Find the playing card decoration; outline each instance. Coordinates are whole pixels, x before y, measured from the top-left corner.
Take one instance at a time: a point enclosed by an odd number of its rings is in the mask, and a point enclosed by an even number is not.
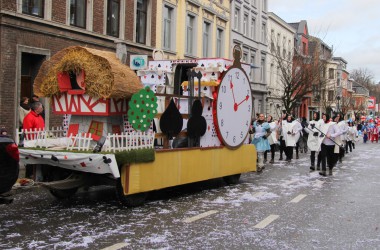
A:
[[[168,106],[162,115],[160,119],[160,127],[163,133],[166,134],[168,139],[172,139],[172,137],[177,135],[181,131],[183,124],[183,119],[181,114],[175,104],[173,99],[172,98]]]
[[[188,136],[191,138],[199,138],[199,137],[204,135],[206,131],[207,125],[205,118],[202,115],[203,108],[200,100],[196,100],[193,102],[192,111],[192,115],[188,122],[187,127]]]

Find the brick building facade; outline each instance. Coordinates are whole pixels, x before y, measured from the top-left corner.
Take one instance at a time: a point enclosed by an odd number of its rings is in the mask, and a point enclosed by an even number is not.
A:
[[[18,109],[20,98],[24,96],[31,97],[33,90],[32,84],[42,62],[64,48],[70,46],[85,46],[93,48],[118,52],[123,62],[129,64],[130,55],[137,54],[150,55],[155,47],[156,35],[156,0],[143,0],[139,1],[123,0],[41,0],[34,1],[23,0],[0,0],[0,124],[13,134],[15,129],[19,127]],[[46,118],[46,127],[60,126],[62,122],[62,117],[51,114],[49,103],[49,99],[41,98],[45,106]]]

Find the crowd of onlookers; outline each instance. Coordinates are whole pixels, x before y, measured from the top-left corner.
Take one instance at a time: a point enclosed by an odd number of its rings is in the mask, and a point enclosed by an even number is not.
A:
[[[299,119],[295,119],[292,115],[284,113],[278,121],[274,120],[271,115],[257,114],[250,131],[252,144],[256,146],[258,161],[257,171],[262,171],[265,167],[265,163],[274,163],[276,151],[279,153],[278,161],[283,161],[291,162],[295,151],[295,158],[299,159],[299,153],[306,153],[310,151],[310,171],[318,170],[320,175],[325,176],[332,175],[332,171],[338,162],[341,162],[345,154],[355,149],[355,143],[362,137],[365,144],[367,141],[378,142],[379,134],[379,130],[377,126],[378,119],[368,119],[357,124],[351,120],[344,120],[342,113],[337,113],[331,118],[329,114],[325,114],[313,113],[313,118],[309,121],[305,118]],[[270,161],[267,160],[270,153]]]

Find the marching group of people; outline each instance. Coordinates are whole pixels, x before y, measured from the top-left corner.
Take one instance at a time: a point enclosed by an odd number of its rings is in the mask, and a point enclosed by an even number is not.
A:
[[[289,114],[283,114],[281,118],[276,122],[270,114],[265,118],[264,114],[258,114],[256,119],[253,123],[250,133],[252,134],[252,142],[256,147],[258,158],[258,165],[257,170],[262,171],[270,153],[270,158],[269,163],[274,163],[275,159],[275,152],[279,151],[280,156],[279,161],[286,160],[284,161],[291,162],[293,158],[294,151],[296,151],[296,159],[299,159],[299,152],[306,152],[310,151],[310,171],[318,170],[320,175],[325,176],[332,175],[332,171],[338,162],[341,162],[345,154],[355,149],[355,143],[360,133],[363,133],[363,139],[366,143],[365,135],[369,138],[378,141],[378,129],[363,122],[357,126],[352,121],[345,121],[340,113],[335,114],[332,118],[327,114],[322,114],[322,118],[318,113],[314,113],[312,118],[308,123],[305,117],[299,121]]]

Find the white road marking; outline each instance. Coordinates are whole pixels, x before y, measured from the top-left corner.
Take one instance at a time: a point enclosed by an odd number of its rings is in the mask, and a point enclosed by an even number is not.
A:
[[[313,186],[313,187],[322,188],[322,185],[326,182],[324,181],[316,180],[314,185]]]
[[[293,203],[297,203],[307,196],[308,195],[302,194],[299,195],[289,202]]]
[[[183,221],[186,223],[190,223],[195,221],[206,217],[213,214],[218,213],[218,211],[216,210],[211,210],[209,211],[204,213],[188,218],[187,218]]]
[[[272,222],[278,218],[279,218],[279,215],[269,215],[269,216],[254,226],[254,228],[262,229],[264,228]]]
[[[289,185],[294,183],[298,181],[296,178],[295,180],[291,180],[284,183],[284,185]]]
[[[111,246],[101,249],[103,250],[116,250],[120,249],[129,245],[128,243],[118,243],[116,244],[115,244]]]
[[[266,193],[264,192],[257,192],[252,195],[252,196],[256,198],[257,197],[262,196]]]

